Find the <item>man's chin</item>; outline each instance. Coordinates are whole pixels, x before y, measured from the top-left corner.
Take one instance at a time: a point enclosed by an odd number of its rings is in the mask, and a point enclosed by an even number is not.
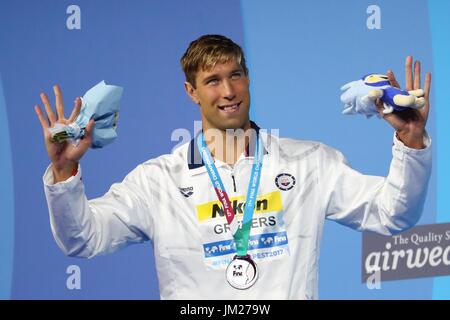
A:
[[[223,130],[228,130],[247,129],[250,127],[250,123],[249,120],[244,121],[240,120],[242,121],[228,121],[224,123],[221,123],[218,129]]]

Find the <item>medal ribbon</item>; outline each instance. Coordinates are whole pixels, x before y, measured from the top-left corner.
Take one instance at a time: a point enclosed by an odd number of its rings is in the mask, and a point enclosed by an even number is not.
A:
[[[241,227],[239,227],[231,202],[225,189],[221,178],[215,165],[211,154],[205,142],[203,133],[200,133],[197,138],[197,144],[209,176],[219,201],[220,201],[228,223],[236,244],[237,254],[239,256],[244,256],[247,254],[248,246],[248,240],[251,228],[254,211],[260,180],[261,172],[263,161],[263,146],[258,135],[257,138],[254,162],[253,163],[246,198],[246,202],[244,206],[244,214]]]

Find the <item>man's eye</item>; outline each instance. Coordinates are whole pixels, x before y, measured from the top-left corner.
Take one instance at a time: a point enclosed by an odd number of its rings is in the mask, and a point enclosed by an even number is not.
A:
[[[218,81],[217,79],[212,79],[208,81],[207,80],[207,85],[216,85]]]
[[[233,73],[231,77],[233,79],[239,79],[241,77],[241,73],[239,72],[235,72],[237,73]]]

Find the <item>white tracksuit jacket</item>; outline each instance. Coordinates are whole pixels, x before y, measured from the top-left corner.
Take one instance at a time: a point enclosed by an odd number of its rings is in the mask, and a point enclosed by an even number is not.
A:
[[[224,270],[235,253],[231,234],[206,170],[200,159],[195,141],[179,146],[171,155],[164,155],[140,164],[119,183],[115,183],[104,196],[91,200],[86,199],[80,166],[77,175],[54,185],[51,167],[47,169],[43,177],[52,231],[58,245],[67,255],[90,258],[99,254],[110,253],[131,244],[149,240],[153,241],[161,299],[316,299],[318,295],[318,260],[324,219],[330,219],[360,231],[367,230],[387,235],[397,233],[413,226],[419,219],[422,211],[431,169],[431,140],[425,137],[426,149],[417,150],[408,148],[394,137],[393,156],[388,177],[362,175],[349,167],[341,153],[321,143],[274,137],[261,131],[265,152],[261,179],[249,242],[249,252],[257,264],[260,272],[258,281],[249,290],[236,290],[227,283]],[[233,167],[216,160],[216,165],[237,214],[241,219],[253,158],[243,154]]]

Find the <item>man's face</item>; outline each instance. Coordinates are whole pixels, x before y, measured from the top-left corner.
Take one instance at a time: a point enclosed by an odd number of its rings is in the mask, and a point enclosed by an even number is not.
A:
[[[249,81],[242,68],[233,58],[232,60],[226,63],[217,63],[214,68],[208,71],[201,70],[197,72],[196,79],[196,89],[189,83],[185,83],[186,90],[194,102],[200,106],[202,117],[203,129],[215,128],[220,130],[244,128],[249,125],[249,108],[250,104]]]

